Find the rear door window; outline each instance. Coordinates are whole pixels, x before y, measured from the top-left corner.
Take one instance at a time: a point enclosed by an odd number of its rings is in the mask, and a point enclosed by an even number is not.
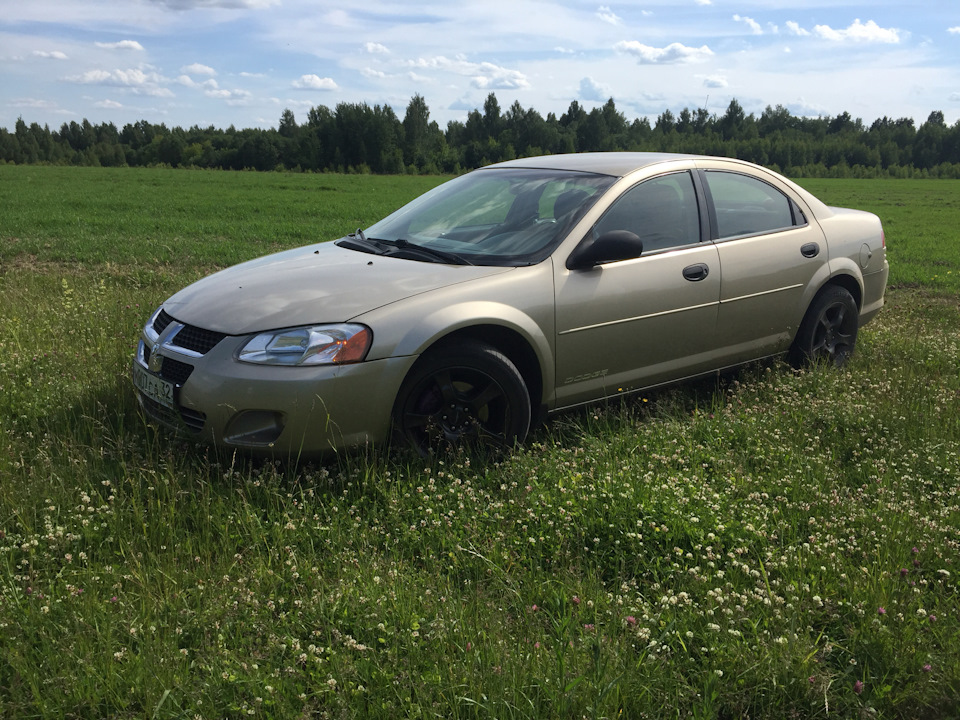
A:
[[[758,179],[737,173],[721,171],[708,171],[704,173],[714,205],[719,239],[774,232],[806,224],[803,216],[787,196],[771,185]]]

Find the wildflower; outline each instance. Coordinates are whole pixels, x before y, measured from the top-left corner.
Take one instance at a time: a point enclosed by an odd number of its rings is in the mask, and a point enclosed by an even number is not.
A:
[[[900,572],[901,577],[905,577],[909,572],[910,571],[906,568],[902,568],[901,567]]]
[[[922,668],[923,672],[927,673],[931,672],[932,668],[933,667],[929,664],[925,664]]]
[[[854,683],[854,691],[858,696],[863,692],[864,684],[862,681],[858,680]]]
[[[537,612],[538,608],[539,607],[535,604],[534,603],[531,607],[531,611],[533,612]]]
[[[466,644],[466,651],[469,652],[472,650],[472,643],[468,641]]]
[[[931,613],[928,617],[929,622],[932,622],[930,623],[936,622],[937,618],[936,615],[932,614]]]
[[[885,615],[886,613],[885,607],[880,606],[877,611],[879,615]]]
[[[814,684],[816,680],[816,676],[812,676],[809,676],[808,681],[810,684]]]
[[[593,631],[595,628],[594,624],[590,623],[586,624],[583,625],[584,629],[588,631]]]
[[[574,605],[579,605],[581,601],[579,597],[580,596],[572,596],[572,601]]]
[[[626,616],[625,621],[628,627],[632,628],[636,626],[637,622],[635,617],[631,615],[631,616]]]

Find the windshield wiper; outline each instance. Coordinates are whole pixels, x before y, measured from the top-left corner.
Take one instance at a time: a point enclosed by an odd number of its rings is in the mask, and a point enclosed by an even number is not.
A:
[[[401,238],[394,240],[377,239],[373,239],[374,242],[404,250],[409,250],[413,252],[420,252],[448,264],[465,265],[473,265],[473,263],[463,256],[458,254],[412,243],[405,239]]]
[[[380,245],[367,239],[362,229],[358,228],[355,232],[336,242],[340,246],[368,253],[377,254],[383,254],[384,250]]]

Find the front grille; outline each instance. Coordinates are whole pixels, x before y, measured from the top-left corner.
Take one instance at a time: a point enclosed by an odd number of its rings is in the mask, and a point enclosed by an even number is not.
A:
[[[157,335],[162,334],[163,330],[174,320],[165,310],[161,310],[157,316],[153,324],[153,328]]]
[[[194,369],[194,366],[169,357],[164,357],[160,373],[159,373],[162,378],[177,385],[182,386],[186,381]]]
[[[192,325],[185,324],[171,341],[171,345],[177,346],[204,355],[226,337],[226,334],[203,329]],[[154,321],[153,329],[159,336],[175,319],[162,309]]]
[[[188,325],[185,325],[181,331],[172,339],[171,344],[177,346],[196,352],[202,355],[208,352],[227,336],[225,334],[207,330]]]

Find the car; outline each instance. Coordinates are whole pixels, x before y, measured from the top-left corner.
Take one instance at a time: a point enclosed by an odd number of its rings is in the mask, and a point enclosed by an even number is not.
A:
[[[175,293],[147,320],[132,366],[133,382],[146,415],[224,449],[290,457],[400,442],[426,455],[452,446],[505,448],[524,440],[532,423],[568,408],[708,374],[783,353],[794,362],[820,361],[842,365],[853,353],[859,329],[881,310],[889,270],[881,221],[868,212],[830,207],[776,172],[736,159],[674,154],[613,152],[557,155],[512,160],[480,168],[442,184],[373,225],[338,239],[289,250],[222,270]]]

